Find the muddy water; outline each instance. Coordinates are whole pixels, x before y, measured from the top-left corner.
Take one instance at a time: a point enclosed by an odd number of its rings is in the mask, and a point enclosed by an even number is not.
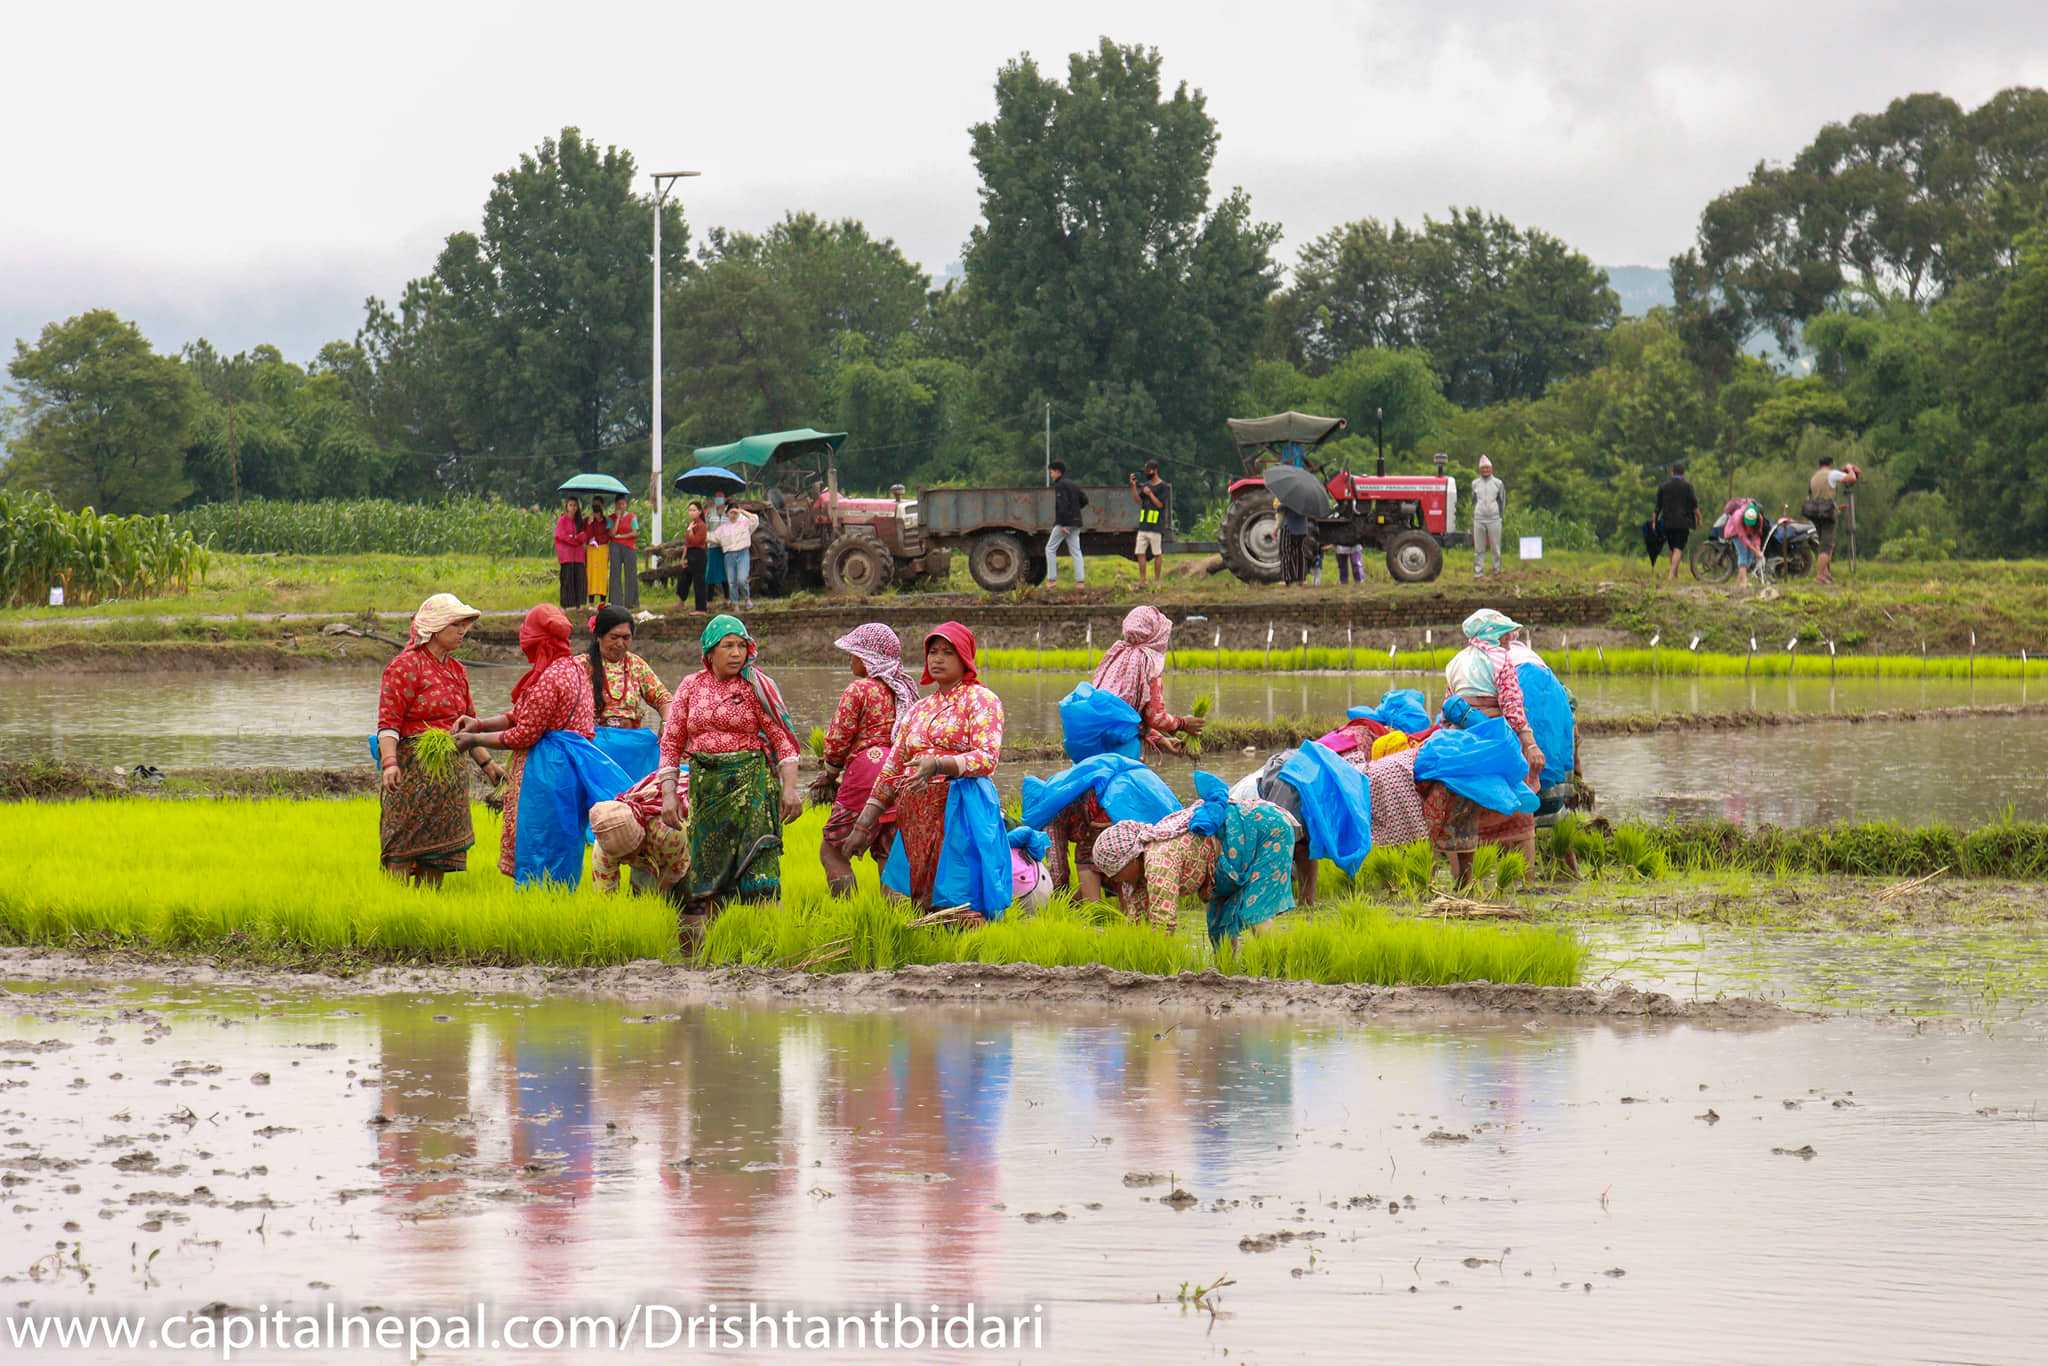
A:
[[[2008,800],[2028,817],[2048,817],[2048,735],[2027,721],[1990,719],[1736,733],[1669,733],[1592,741],[1583,764],[1606,813],[1618,817],[1721,816],[1747,824],[1866,819],[1975,823],[1995,816]],[[12,753],[41,754],[103,765],[337,767],[370,762],[364,738],[372,727],[376,679],[371,670],[335,669],[276,675],[182,675],[158,679],[83,675],[0,679],[0,742]],[[2023,700],[2019,682],[1971,685],[1913,680],[1796,680],[1580,678],[1572,681],[1585,715],[1772,710],[1859,712]],[[1216,714],[1255,720],[1310,714],[1336,719],[1348,705],[1375,701],[1390,683],[1413,686],[1433,681],[1415,675],[1214,676],[1175,672],[1168,679],[1169,704],[1186,707],[1199,692],[1217,695]],[[1056,704],[1074,682],[1063,674],[990,675],[1003,697],[1013,733],[1056,734]],[[777,674],[804,725],[826,718],[846,676],[838,670],[799,666]],[[501,709],[518,670],[478,668],[471,673],[477,702],[486,712]],[[1251,763],[1242,756],[1212,754],[1207,761],[1231,777]],[[660,669],[673,680],[682,665],[665,659]],[[1011,764],[1004,772],[1015,783],[1027,769]]]
[[[504,999],[327,997],[80,986],[13,996],[0,1035],[9,1298],[37,1310],[119,1304],[168,1314],[209,1304],[463,1309],[478,1294],[513,1308],[627,1310],[637,1298],[868,1310],[894,1301],[1042,1305],[1059,1360],[1493,1360],[1547,1340],[1572,1361],[2024,1360],[2048,1330],[2048,1251],[2026,1192],[2048,1188],[2048,1147],[2036,1122],[2041,1036],[2022,1030],[1929,1030],[1849,1018],[1756,1031],[1524,1024],[1418,1030],[949,1011],[834,1015]],[[1175,1303],[1181,1283],[1227,1276],[1218,1316]]]

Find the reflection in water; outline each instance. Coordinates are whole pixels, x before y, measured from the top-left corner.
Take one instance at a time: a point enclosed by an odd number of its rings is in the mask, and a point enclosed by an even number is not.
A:
[[[1980,824],[2011,800],[2024,818],[2048,818],[2048,731],[2009,717],[1961,721],[1612,737],[1588,742],[1582,767],[1599,794],[1601,812],[1615,818],[1722,817],[1750,825],[1881,819]],[[370,763],[366,743],[377,677],[369,670],[324,669],[270,676],[211,674],[165,678],[142,690],[123,678],[73,676],[57,689],[32,678],[0,679],[0,741],[13,751],[106,765],[340,767]],[[1724,712],[1745,709],[1844,713],[2019,701],[2023,684],[1913,680],[1608,678],[1570,680],[1585,715]],[[1441,677],[1413,675],[1207,675],[1176,671],[1167,677],[1169,705],[1186,709],[1201,692],[1217,696],[1216,715],[1259,720],[1308,715],[1337,720],[1347,706],[1373,701],[1391,684],[1441,689]],[[1019,736],[1057,733],[1056,705],[1075,680],[1052,674],[989,675],[1004,696],[1010,732]],[[846,677],[841,670],[799,666],[778,672],[798,719],[825,717]],[[516,670],[477,670],[473,677],[480,708],[499,708]],[[1004,764],[998,779],[1011,796],[1024,775],[1055,764]],[[1218,752],[1207,761],[1230,778],[1258,759]],[[1166,764],[1170,780],[1187,789],[1186,765]],[[665,660],[664,673],[674,677],[681,665]]]
[[[1344,1359],[1526,1351],[1534,1334],[1559,1335],[1575,1360],[2013,1358],[2048,1328],[2039,1286],[2048,1258],[2022,1191],[2048,1188],[2048,1150],[2029,1118],[2038,1088],[2039,1024],[1923,1033],[1855,1018],[1751,1032],[1535,1024],[1346,1028],[1298,1023],[942,1010],[842,1015],[692,1007],[666,1014],[610,1001],[315,998],[131,991],[53,997],[43,988],[14,1000],[6,1035],[70,1046],[7,1058],[8,1174],[19,1248],[39,1249],[75,1222],[104,1253],[101,1285],[24,1281],[15,1293],[40,1308],[117,1299],[169,1311],[206,1303],[459,1305],[478,1293],[526,1310],[752,1298],[778,1305],[1044,1304],[1062,1358],[1179,1359],[1216,1352]],[[1228,1273],[1237,1279],[1216,1322],[1174,1304],[1179,1283]],[[123,1273],[112,1246],[163,1247],[154,1289]],[[1244,1241],[1288,1231],[1304,1237],[1265,1252]],[[1197,1203],[1169,1207],[1167,1177]],[[145,1149],[151,1169],[111,1165]],[[262,1222],[235,1203],[268,1199]],[[1813,1161],[1774,1154],[1812,1144]]]

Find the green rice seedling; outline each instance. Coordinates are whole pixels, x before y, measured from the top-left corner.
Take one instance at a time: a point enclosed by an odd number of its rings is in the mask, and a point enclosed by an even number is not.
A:
[[[424,773],[436,781],[445,781],[455,775],[459,754],[453,734],[442,728],[428,727],[414,741],[414,759]]]
[[[1502,851],[1498,845],[1482,844],[1475,850],[1471,865],[1472,880],[1475,886],[1484,887],[1492,878],[1497,869]]]
[[[1214,702],[1214,695],[1210,693],[1197,694],[1192,704],[1191,713],[1194,717],[1206,719],[1212,710]],[[1203,733],[1189,733],[1184,738],[1185,752],[1189,758],[1200,758],[1203,748]]]
[[[1519,851],[1502,851],[1494,869],[1493,882],[1495,896],[1511,895],[1527,880],[1528,866],[1525,856]]]
[[[1647,831],[1636,825],[1625,825],[1616,829],[1608,843],[1612,864],[1631,876],[1654,880],[1666,876],[1669,865],[1665,855]]]
[[[828,735],[826,727],[814,725],[810,729],[807,739],[807,749],[813,757],[822,759],[825,751]]]
[[[1374,848],[1360,867],[1356,885],[1369,892],[1384,896],[1418,900],[1428,894],[1434,870],[1434,854],[1427,842],[1419,841],[1401,846],[1382,846]]]

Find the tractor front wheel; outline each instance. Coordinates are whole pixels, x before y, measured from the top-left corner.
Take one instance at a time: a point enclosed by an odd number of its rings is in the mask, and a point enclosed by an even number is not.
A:
[[[1398,582],[1411,583],[1432,581],[1439,576],[1443,563],[1442,545],[1429,532],[1410,528],[1397,534],[1386,545],[1385,558],[1390,575]]]
[[[894,562],[885,546],[871,534],[861,530],[850,529],[841,532],[824,550],[822,560],[823,577],[828,590],[837,595],[861,597],[871,596],[888,587],[894,578]]]

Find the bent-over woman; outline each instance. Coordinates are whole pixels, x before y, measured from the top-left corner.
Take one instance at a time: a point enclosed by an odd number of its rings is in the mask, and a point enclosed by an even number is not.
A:
[[[1293,827],[1277,807],[1264,801],[1232,802],[1220,780],[1199,772],[1196,781],[1203,800],[1152,825],[1129,821],[1114,824],[1097,839],[1091,860],[1104,878],[1117,885],[1128,918],[1136,920],[1140,906],[1151,925],[1170,932],[1176,928],[1177,907],[1181,896],[1196,896],[1208,902],[1207,929],[1212,946],[1232,942],[1294,906],[1292,859],[1295,837]]]
[[[989,779],[998,765],[1005,715],[1000,697],[978,682],[975,635],[963,624],[946,621],[924,639],[925,667],[921,682],[936,689],[910,709],[844,847],[849,859],[866,851],[874,839],[883,813],[893,804],[897,812],[898,847],[905,865],[905,893],[921,911],[933,910],[941,872],[942,852],[952,855],[946,885],[950,892],[966,888],[968,898],[940,903],[943,910],[964,905],[963,923],[1000,918],[1010,901],[1008,845],[1000,814]],[[998,895],[991,873],[999,867],[1001,888]]]
[[[636,891],[645,887],[660,891],[680,907],[690,866],[687,836],[660,819],[662,800],[658,779],[651,774],[612,800],[598,802],[590,808],[589,818],[594,835],[591,869],[596,890],[607,894],[620,891],[620,868],[631,868]]]
[[[897,732],[918,700],[918,689],[902,663],[900,637],[885,623],[871,622],[856,628],[834,643],[849,656],[854,679],[843,691],[826,734],[823,756],[825,771],[811,788],[816,801],[832,803],[821,841],[820,856],[833,896],[850,895],[857,887],[851,862],[844,845],[879,776]],[[869,851],[879,865],[888,858],[896,824],[893,810],[879,816],[877,834]]]
[[[1157,608],[1141,605],[1128,613],[1122,623],[1121,638],[1110,646],[1091,678],[1095,688],[1118,696],[1141,714],[1144,742],[1154,748],[1178,754],[1186,751],[1185,735],[1200,734],[1206,721],[1198,716],[1176,716],[1167,711],[1163,697],[1163,676],[1173,625]]]
[[[1461,627],[1469,642],[1445,667],[1448,694],[1443,713],[1449,719],[1460,701],[1480,716],[1504,718],[1519,744],[1528,766],[1527,784],[1532,791],[1539,789],[1545,760],[1526,713],[1519,679],[1507,646],[1521,625],[1494,609],[1479,609],[1467,618]],[[1505,813],[1488,811],[1439,783],[1426,783],[1422,794],[1433,846],[1449,858],[1457,884],[1469,882],[1472,856],[1481,841],[1521,852],[1532,869],[1536,863],[1534,817],[1528,812]]]
[[[481,614],[446,592],[425,599],[412,620],[409,644],[384,668],[379,689],[377,733],[381,781],[380,843],[383,866],[392,875],[438,887],[445,873],[464,871],[474,838],[467,775],[460,761],[442,771],[430,771],[417,761],[417,739],[430,728],[452,733],[473,718],[475,708],[465,668],[451,656]],[[503,783],[505,774],[484,748],[471,753],[493,783]]]
[[[574,888],[581,880],[588,808],[597,801],[611,799],[632,782],[593,742],[594,706],[588,663],[571,652],[569,620],[559,607],[545,604],[531,608],[522,624],[518,642],[531,667],[512,687],[510,711],[475,721],[456,737],[459,745],[501,747],[511,750],[501,831],[499,871],[522,886],[545,880]]]
[[[673,696],[652,668],[633,651],[634,623],[630,611],[614,602],[600,609],[591,622],[592,641],[587,653],[589,674],[596,705],[596,742],[634,781],[652,774],[660,763],[658,734],[643,725],[643,705],[653,708],[658,726]]]
[[[796,783],[799,750],[787,709],[772,679],[753,665],[759,647],[738,617],[723,613],[710,620],[699,637],[704,667],[678,684],[660,739],[661,819],[671,828],[687,828],[690,866],[685,897],[694,914],[707,914],[724,899],[773,900],[780,892],[781,825],[800,816],[804,805]],[[687,798],[678,796],[678,767],[688,762]]]

